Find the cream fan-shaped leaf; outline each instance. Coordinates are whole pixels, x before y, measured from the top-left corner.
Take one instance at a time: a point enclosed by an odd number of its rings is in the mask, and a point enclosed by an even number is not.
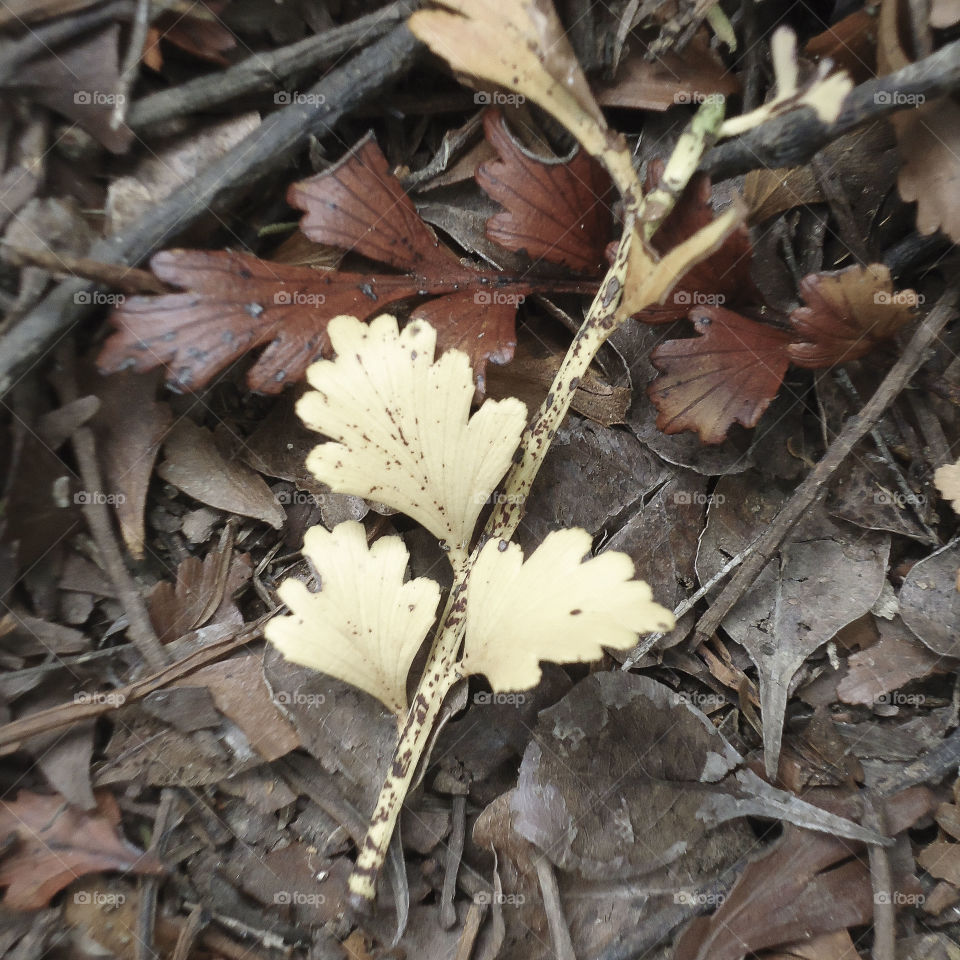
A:
[[[943,498],[950,501],[955,511],[960,515],[960,459],[956,462],[939,467],[934,474],[934,482]]]
[[[265,635],[286,659],[338,678],[371,694],[399,716],[407,712],[406,681],[412,661],[435,618],[440,589],[434,581],[423,577],[403,583],[409,554],[399,536],[382,537],[368,549],[363,525],[350,521],[337,525],[331,533],[317,525],[306,532],[303,551],[319,574],[320,590],[314,594],[300,581],[288,579],[279,586],[279,596],[292,613],[276,617],[266,625]]]
[[[485,674],[495,692],[526,689],[538,683],[541,672],[539,661],[569,662],[598,660],[604,648],[625,649],[633,646],[639,633],[668,631],[674,627],[673,614],[653,601],[650,586],[635,579],[633,562],[625,553],[609,552],[584,560],[591,550],[592,538],[583,528],[552,531],[525,562],[520,547],[502,540],[491,540],[483,547],[472,570],[467,589],[465,647],[460,669],[466,674]]]
[[[314,390],[299,400],[296,410],[307,425],[336,441],[318,445],[307,458],[307,468],[335,492],[351,494],[382,502],[416,519],[455,552],[465,551],[480,512],[509,466],[526,421],[526,407],[519,399],[487,400],[471,418],[470,407],[475,389],[469,360],[463,352],[449,350],[434,363],[436,332],[427,322],[414,320],[400,334],[394,317],[384,314],[368,324],[342,315],[329,323],[328,334],[337,358],[313,364],[306,374]]]

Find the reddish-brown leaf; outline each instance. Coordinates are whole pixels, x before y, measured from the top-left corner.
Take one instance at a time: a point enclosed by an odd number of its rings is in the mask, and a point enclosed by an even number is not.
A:
[[[486,361],[508,362],[515,346],[514,319],[517,304],[536,287],[557,287],[557,283],[537,284],[463,266],[453,252],[442,246],[389,171],[385,157],[371,138],[366,138],[332,169],[289,188],[289,202],[305,211],[301,230],[314,241],[343,247],[401,270],[403,274],[365,274],[291,266],[226,251],[168,251],[157,254],[150,263],[157,277],[187,292],[127,299],[110,318],[119,331],[109,338],[98,361],[103,373],[125,369],[146,370],[162,364],[168,368],[168,381],[174,388],[199,389],[228,364],[254,348],[269,344],[246,378],[252,389],[275,394],[287,383],[301,379],[307,366],[327,349],[326,328],[329,319],[341,313],[366,318],[384,311],[392,303],[417,297],[438,296],[418,311],[437,323],[441,344],[468,351],[481,386]]]
[[[529,155],[516,143],[506,127],[499,110],[490,110],[483,116],[486,140],[496,149],[500,159],[481,164],[475,178],[485,192],[506,209],[487,220],[486,233],[491,240],[508,249],[524,252],[533,259],[540,258],[563,265],[574,271],[594,275],[604,266],[604,251],[610,237],[612,218],[609,202],[612,184],[604,170],[585,151],[579,150],[567,161],[547,162]]]
[[[752,247],[746,225],[742,225],[732,232],[716,252],[693,266],[678,283],[663,305],[650,306],[637,315],[637,319],[649,324],[665,324],[685,317],[691,307],[747,305],[761,302],[761,296],[750,276]],[[711,189],[709,177],[699,173],[690,182],[673,210],[653,236],[653,246],[662,255],[686,240],[715,219],[710,201]],[[663,162],[659,160],[650,163],[645,187],[648,192],[659,184],[664,168]]]
[[[798,366],[815,369],[853,361],[872,351],[882,341],[891,338],[913,318],[919,298],[913,290],[894,291],[888,268],[880,263],[864,267],[854,266],[841,270],[808,275],[801,280],[800,291],[807,306],[795,309],[790,316],[798,342],[791,344],[788,351],[791,361]]]
[[[771,326],[758,323],[721,307],[706,307],[689,311],[699,338],[667,341],[652,351],[651,360],[663,374],[655,379],[647,391],[658,412],[657,427],[668,434],[689,430],[698,432],[703,443],[716,444],[724,440],[730,426],[736,421],[746,427],[754,427],[777,393],[788,366],[790,335]]]
[[[0,887],[7,887],[4,905],[12,909],[35,910],[45,907],[53,896],[81,875],[104,871],[132,871],[143,874],[160,874],[164,868],[156,858],[143,852],[122,838],[117,829],[120,817],[116,803],[107,792],[97,794],[98,810],[88,813],[66,803],[61,795],[42,795],[21,791],[14,802],[0,802],[0,839],[13,842],[12,850],[0,862]]]
[[[97,362],[102,372],[110,373],[125,369],[145,371],[162,364],[168,368],[167,384],[176,389],[199,389],[226,366],[256,347],[271,344],[247,374],[251,389],[278,394],[286,383],[301,379],[306,368],[327,346],[325,329],[330,317],[344,313],[365,317],[393,301],[416,295],[421,284],[401,275],[368,276],[277,264],[246,254],[223,251],[174,250],[157,253],[150,262],[153,273],[170,284],[191,292],[128,298],[110,317],[117,330],[106,342]]]

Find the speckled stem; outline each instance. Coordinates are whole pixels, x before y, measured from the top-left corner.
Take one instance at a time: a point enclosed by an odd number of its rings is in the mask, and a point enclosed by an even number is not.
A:
[[[626,171],[621,164],[616,179],[621,189],[627,186],[625,226],[613,265],[609,268],[584,322],[559,368],[550,391],[532,424],[525,431],[514,463],[504,482],[504,496],[499,498],[478,544],[469,559],[453,558],[455,579],[415,696],[403,726],[391,769],[383,787],[368,831],[349,880],[350,905],[359,912],[368,909],[375,896],[377,878],[383,864],[400,810],[446,694],[461,676],[457,668],[465,624],[466,590],[470,571],[483,544],[494,537],[510,540],[519,522],[527,495],[559,426],[568,411],[575,392],[602,344],[626,317],[618,313],[632,244],[643,242],[638,228],[642,221],[644,237],[649,237],[671,209],[697,166],[701,153],[712,142],[724,112],[709,102],[698,111],[668,162],[663,179],[670,188],[651,193],[650,202],[640,196],[635,179],[628,184]]]

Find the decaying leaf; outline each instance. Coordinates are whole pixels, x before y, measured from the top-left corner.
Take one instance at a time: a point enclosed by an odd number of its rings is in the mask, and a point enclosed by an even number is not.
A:
[[[957,588],[957,572],[960,567],[960,541],[954,541],[913,565],[903,584],[899,598],[901,615],[905,624],[928,648],[943,656],[960,657],[960,592]]]
[[[121,27],[120,23],[112,23],[99,30],[84,31],[67,46],[59,46],[55,54],[47,48],[47,55],[34,57],[18,68],[16,76],[19,92],[77,123],[107,149],[115,153],[125,153],[133,138],[133,133],[125,123],[115,126],[111,123],[115,101],[111,93],[120,87],[119,50]]]
[[[304,211],[301,231],[315,242],[352,251],[404,272],[356,273],[291,265],[230,251],[174,250],[158,252],[150,262],[156,276],[182,291],[153,297],[130,297],[110,315],[117,332],[108,339],[98,360],[102,372],[167,366],[169,384],[174,388],[195,390],[204,386],[224,367],[258,347],[267,347],[246,375],[251,390],[278,394],[286,385],[301,379],[308,365],[329,350],[327,323],[341,313],[366,319],[393,302],[430,297],[410,314],[429,322],[437,329],[439,349],[459,349],[469,354],[482,394],[486,362],[507,363],[514,353],[516,308],[531,291],[564,287],[557,280],[518,279],[464,265],[421,218],[372,137],[366,137],[329,170],[289,187],[288,202]],[[577,248],[560,240],[553,223],[527,217],[513,222],[516,229],[547,230],[546,236],[530,236],[527,241],[530,249],[561,248],[568,257]],[[587,223],[591,233],[607,209],[601,205],[586,205],[582,189],[568,205],[563,218],[572,231]],[[552,166],[527,158],[529,170],[538,169],[541,182],[552,184],[550,198],[555,204],[557,177],[573,182],[563,165]],[[491,127],[512,164],[523,154],[509,147],[510,135],[498,124]],[[520,174],[511,172],[506,182],[514,183]],[[589,183],[600,182],[594,172]]]
[[[928,100],[923,96],[907,96],[902,109],[892,114],[890,120],[896,132],[898,147],[902,160],[898,175],[898,190],[905,202],[917,202],[916,221],[918,232],[931,235],[939,228],[956,242],[960,241],[960,201],[956,187],[960,174],[960,109],[950,96]],[[879,11],[877,61],[880,72],[894,72],[912,63],[900,34],[902,4],[897,0],[884,0]]]
[[[770,786],[745,767],[741,756],[687,697],[648,677],[616,671],[594,673],[575,686],[560,702],[540,713],[534,737],[525,752],[518,783],[510,801],[518,832],[557,866],[593,881],[618,880],[656,874],[662,888],[699,884],[738,856],[753,841],[731,823],[749,815],[782,819],[825,832],[839,831],[841,835],[867,837],[859,826]]]
[[[815,369],[853,361],[872,351],[881,342],[891,338],[914,317],[919,298],[913,290],[894,291],[889,270],[885,265],[877,263],[866,266],[853,266],[842,270],[808,275],[800,283],[800,293],[807,305],[794,310],[790,317],[797,341],[788,346],[789,359],[796,365]]]
[[[372,695],[401,717],[407,709],[406,680],[412,661],[435,618],[439,592],[436,582],[425,578],[402,582],[409,555],[400,537],[382,537],[368,550],[363,525],[346,521],[330,532],[317,525],[306,533],[303,552],[313,564],[320,581],[320,590],[312,594],[300,580],[288,579],[279,588],[279,596],[292,612],[267,623],[266,636],[287,659],[341,679]]]
[[[113,495],[114,507],[125,544],[133,556],[139,558],[143,556],[145,539],[144,514],[148,486],[159,447],[173,419],[169,406],[155,400],[157,377],[120,374],[108,378],[99,377],[95,386],[101,407],[92,422],[102,460],[107,488]]]
[[[920,645],[899,618],[892,621],[877,620],[876,624],[881,638],[874,644],[851,655],[847,660],[848,671],[837,686],[837,696],[842,703],[870,705],[891,701],[888,694],[909,682],[948,669],[942,659]]]
[[[262,655],[252,654],[228,659],[201,668],[173,689],[178,690],[200,687],[208,691],[220,712],[235,723],[245,734],[252,748],[268,763],[301,746],[300,740],[295,730],[273,702],[263,676]]]
[[[224,457],[217,448],[211,432],[184,418],[173,429],[163,447],[165,458],[156,470],[163,479],[197,500],[214,507],[263,521],[279,530],[286,520],[283,509],[274,498],[262,477],[241,462]]]
[[[675,960],[738,960],[747,954],[821,933],[869,923],[873,919],[874,893],[864,855],[853,855],[850,844],[832,837],[812,835],[788,826],[782,841],[763,857],[749,864],[713,916],[695,919],[677,941]],[[899,794],[885,803],[885,818],[891,835],[901,833],[934,808],[937,799],[927,788],[915,788]],[[920,896],[920,885],[910,871],[904,869],[894,860],[894,890],[885,892],[891,903],[895,891],[903,898]],[[844,805],[826,796],[820,802],[840,811]]]
[[[579,149],[569,160],[548,163],[531,156],[518,145],[507,130],[500,111],[488,111],[483,120],[487,140],[496,150],[501,159],[481,164],[475,178],[487,194],[506,209],[487,220],[486,233],[490,239],[506,249],[525,252],[529,256],[561,264],[572,270],[593,275],[604,265],[604,251],[610,235],[611,214],[608,202],[611,187],[609,177],[589,154]]]
[[[525,562],[520,547],[502,540],[490,540],[481,551],[468,581],[466,640],[461,667],[466,674],[484,673],[495,691],[524,690],[540,681],[540,661],[569,662],[597,660],[606,646],[622,650],[634,645],[638,634],[673,629],[673,614],[653,601],[649,585],[633,579],[633,562],[624,554],[609,551],[583,562],[592,545],[592,537],[583,529],[553,531]]]
[[[789,364],[788,350],[790,335],[769,325],[757,323],[721,307],[705,307],[690,311],[694,327],[701,336],[696,339],[667,341],[651,352],[651,360],[663,373],[648,387],[648,395],[658,410],[657,426],[666,434],[695,429],[704,443],[717,444],[724,440],[731,425],[736,422],[746,427],[754,427],[776,395]]]
[[[154,857],[144,853],[122,838],[118,831],[120,813],[115,800],[105,791],[97,795],[98,809],[90,814],[68,805],[60,795],[40,795],[21,790],[14,801],[0,801],[0,836],[14,839],[14,847],[0,862],[0,887],[7,887],[3,903],[10,908],[20,910],[36,910],[45,907],[53,896],[83,874],[113,870],[146,874],[161,874],[164,866]]]
[[[518,400],[486,401],[471,418],[469,414],[474,387],[467,355],[451,350],[434,363],[436,332],[428,323],[414,320],[399,334],[396,319],[386,314],[366,325],[351,317],[337,317],[330,323],[329,334],[338,358],[319,362],[308,370],[308,381],[316,389],[299,400],[296,409],[307,425],[336,441],[318,445],[308,458],[307,466],[315,476],[334,490],[382,502],[411,516],[455,551],[465,551],[481,510],[510,463],[526,421],[526,407]]]
[[[820,504],[810,509],[780,548],[779,555],[769,562],[751,589],[734,607],[723,622],[724,629],[745,648],[758,668],[763,726],[765,766],[772,777],[776,772],[790,682],[808,656],[833,637],[841,628],[871,610],[884,584],[890,545],[889,535],[849,528],[828,516]],[[786,496],[774,485],[753,471],[735,479],[723,478],[715,489],[698,552],[697,571],[701,582],[706,582],[730,559],[754,541],[777,513]]]

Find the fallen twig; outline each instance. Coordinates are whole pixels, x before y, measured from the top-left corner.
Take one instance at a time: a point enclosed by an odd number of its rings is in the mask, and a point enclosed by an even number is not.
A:
[[[269,116],[260,127],[120,233],[101,239],[88,253],[90,259],[113,263],[137,264],[182,231],[238,186],[252,183],[289,162],[310,136],[324,133],[344,115],[406,71],[418,49],[418,43],[404,23],[322,79],[309,91],[310,95]],[[78,303],[75,294],[90,288],[86,281],[68,280],[58,285],[13,328],[0,338],[0,397],[6,394],[18,377],[59,337],[82,318],[90,305]]]
[[[886,409],[906,386],[925,360],[927,350],[954,314],[959,288],[951,284],[924,319],[908,344],[877,390],[858,415],[850,420],[784,506],[757,542],[753,551],[697,624],[691,643],[691,649],[710,638],[733,607],[753,584],[782,542],[805,512],[824,491],[826,483],[858,442],[872,430]]]
[[[242,631],[211,643],[179,660],[127,685],[109,691],[110,696],[95,697],[83,702],[70,701],[29,715],[0,727],[0,752],[5,753],[18,749],[22,741],[32,736],[72,725],[83,720],[103,716],[120,707],[139,700],[151,693],[194,672],[198,669],[255,640],[261,635],[263,626],[273,614],[268,614],[249,625]]]
[[[357,45],[375,40],[404,20],[417,4],[411,0],[398,0],[384,8],[318,35],[309,37],[271,52],[251,54],[248,58],[226,69],[147,96],[131,105],[127,124],[136,131],[143,132],[164,121],[209,108],[240,97],[277,89],[279,84],[290,76],[341,56]]]
[[[890,74],[870,80],[854,88],[845,99],[840,115],[832,125],[823,123],[812,109],[806,107],[773,119],[737,138],[713,148],[705,156],[699,168],[716,180],[730,177],[763,167],[778,168],[804,164],[823,147],[859,125],[882,118],[904,108],[905,97],[921,95],[930,100],[960,88],[960,41],[954,41],[927,57]]]

